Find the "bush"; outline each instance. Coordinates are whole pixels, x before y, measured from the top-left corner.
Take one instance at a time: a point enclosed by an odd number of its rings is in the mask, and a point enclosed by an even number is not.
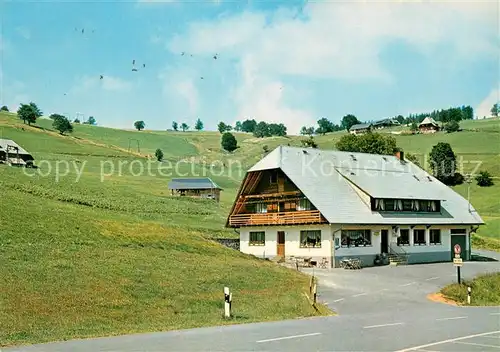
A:
[[[265,145],[261,148],[263,148],[264,153],[268,153],[269,151],[269,147],[266,145]]]
[[[161,149],[157,149],[155,152],[155,156],[160,163],[163,160],[164,154]]]
[[[481,187],[488,187],[493,185],[494,184],[491,176],[488,171],[481,171],[477,177],[474,179],[477,181],[477,185]]]
[[[355,152],[388,155],[392,155],[396,149],[396,141],[394,137],[384,135],[377,133],[365,133],[367,134],[359,135],[349,134],[342,136],[336,144],[337,149],[341,151]]]
[[[8,107],[4,105],[4,107],[3,105],[0,109],[0,111],[10,112],[9,111]]]
[[[222,146],[224,150],[231,152],[237,149],[237,141],[233,134],[229,132],[225,132],[222,136],[221,141],[221,146]]]
[[[317,143],[315,141],[313,136],[311,136],[307,139],[300,140],[303,147],[316,148],[318,147]]]
[[[459,131],[460,127],[458,122],[453,120],[453,121],[448,122],[444,127],[444,129],[447,133],[451,133]]]

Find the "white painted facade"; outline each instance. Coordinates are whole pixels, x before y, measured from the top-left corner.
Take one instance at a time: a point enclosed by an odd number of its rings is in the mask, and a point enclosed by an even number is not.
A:
[[[244,227],[240,228],[240,251],[261,258],[272,258],[277,256],[277,245],[278,231],[285,231],[285,257],[297,257],[310,258],[317,261],[327,258],[330,267],[334,266],[335,261],[347,257],[356,257],[365,258],[363,262],[365,266],[370,266],[375,256],[381,254],[382,230],[388,230],[388,245],[400,248],[410,255],[410,261],[413,263],[451,260],[451,229],[465,229],[466,246],[461,250],[468,253],[470,246],[470,226],[459,225],[455,226],[447,225],[440,226],[434,225],[429,228],[423,225],[411,227],[406,225],[393,225],[399,227],[395,231],[392,226],[382,225],[349,225],[327,224],[329,225],[293,226],[272,226]],[[371,245],[355,247],[341,247],[341,230],[359,230],[361,229],[369,229],[371,233]],[[300,247],[300,234],[301,230],[321,230],[321,248]],[[265,231],[265,245],[250,245],[250,232],[256,232]],[[409,229],[409,245],[396,246],[400,229]],[[413,233],[414,229],[421,229],[425,231],[425,245],[415,245]],[[430,229],[440,229],[441,235],[441,244],[430,244]]]

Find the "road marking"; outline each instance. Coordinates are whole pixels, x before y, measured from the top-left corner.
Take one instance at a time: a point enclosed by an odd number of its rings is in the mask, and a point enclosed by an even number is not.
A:
[[[454,320],[463,319],[467,318],[467,316],[459,316],[461,317],[456,317],[440,318],[436,319],[436,321]]]
[[[500,339],[500,336],[484,336],[485,338]]]
[[[500,315],[500,313],[490,313],[490,315]]]
[[[365,329],[366,329],[381,327],[394,326],[399,325],[404,325],[404,323],[390,323],[388,324],[375,325],[362,327]]]
[[[488,332],[484,333],[476,334],[449,339],[436,342],[418,346],[408,348],[396,351],[397,352],[403,352],[414,351],[425,348],[442,344],[458,341],[471,338],[478,337],[495,334],[500,333],[500,329],[496,331]]]
[[[432,350],[422,349],[417,350],[420,352],[420,351],[423,352],[440,352],[438,351]]]
[[[487,347],[491,347],[500,349],[500,346],[498,345],[492,345],[476,343],[466,342],[452,342],[456,344],[461,344],[474,346]]]
[[[417,282],[412,282],[410,283],[399,285],[400,287],[409,286],[414,284]]]
[[[429,281],[439,279],[439,277],[430,277],[432,278],[425,279],[425,281]]]
[[[357,297],[366,295],[369,293],[362,293],[354,295],[351,297]]]
[[[256,341],[258,343],[269,342],[282,340],[298,338],[303,337],[313,336],[320,335],[322,334],[318,332],[316,333],[305,334],[299,335],[295,335],[283,337],[262,340]]]
[[[344,298],[339,298],[341,299],[337,299],[332,302],[339,302],[344,300]]]

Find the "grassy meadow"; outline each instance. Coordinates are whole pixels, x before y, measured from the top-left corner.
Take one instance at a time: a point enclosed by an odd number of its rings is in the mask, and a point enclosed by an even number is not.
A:
[[[175,329],[220,324],[272,320],[317,315],[302,294],[308,289],[308,279],[304,275],[224,247],[207,239],[217,237],[237,237],[238,233],[223,226],[245,171],[263,156],[263,145],[271,150],[281,144],[300,145],[301,137],[293,136],[258,139],[244,133],[235,133],[240,147],[232,154],[221,151],[219,132],[129,131],[85,125],[74,125],[74,134],[62,136],[53,130],[49,119],[39,119],[35,126],[26,126],[14,114],[0,113],[0,138],[11,138],[33,154],[39,169],[23,169],[0,165],[1,204],[0,213],[0,283],[0,346],[94,336]],[[471,201],[487,223],[480,230],[474,243],[487,248],[500,242],[499,120],[464,121],[461,132],[450,134],[396,136],[397,142],[406,152],[427,154],[438,141],[449,141],[457,154],[482,163],[480,170],[488,170],[496,177],[494,186],[487,188],[471,185]],[[171,198],[167,186],[168,180],[177,176],[209,176],[224,189],[219,204],[209,200]],[[229,322],[222,319],[222,288],[227,285],[233,290],[235,318]],[[344,133],[338,132],[316,137],[320,148],[333,148],[335,141]],[[161,164],[149,158],[158,147],[164,151],[165,161]],[[467,185],[459,185],[455,189],[466,197]]]
[[[500,273],[492,273],[490,274],[481,275],[470,281],[463,281],[460,285],[457,283],[446,286],[440,291],[446,298],[454,301],[461,305],[467,305],[467,287],[470,286],[473,293],[471,296],[471,306],[500,306]]]

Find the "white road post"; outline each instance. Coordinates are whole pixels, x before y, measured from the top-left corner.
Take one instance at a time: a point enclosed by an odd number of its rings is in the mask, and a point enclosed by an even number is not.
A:
[[[472,287],[468,286],[467,291],[468,289],[467,300],[468,305],[472,304],[471,303],[471,288]]]
[[[224,287],[224,298],[225,314],[225,318],[230,318],[231,314],[231,305],[232,295],[228,287]]]

